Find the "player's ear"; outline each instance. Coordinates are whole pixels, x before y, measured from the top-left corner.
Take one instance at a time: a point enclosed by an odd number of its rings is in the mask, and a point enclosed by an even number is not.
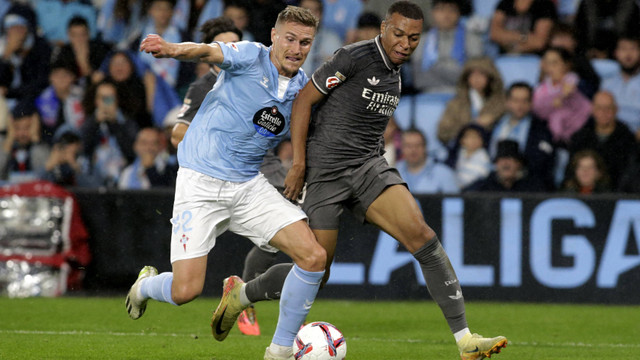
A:
[[[271,43],[273,44],[275,43],[276,33],[276,29],[274,26],[271,30]]]
[[[386,20],[384,20],[381,22],[380,29],[381,34],[383,34],[385,30],[386,26]]]

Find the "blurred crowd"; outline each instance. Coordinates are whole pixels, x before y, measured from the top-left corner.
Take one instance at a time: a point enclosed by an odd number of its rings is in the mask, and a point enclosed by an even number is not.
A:
[[[640,0],[416,0],[427,16],[423,36],[409,63],[402,66],[402,98],[384,136],[387,162],[397,167],[413,194],[479,191],[548,192],[563,191],[584,194],[615,192],[640,193]],[[309,75],[341,46],[377,36],[389,0],[1,0],[0,9],[0,184],[45,179],[66,186],[142,189],[173,186],[177,169],[176,150],[170,140],[188,85],[209,72],[208,66],[156,58],[138,51],[139,43],[147,34],[158,33],[169,42],[202,41],[201,24],[221,15],[232,20],[244,39],[270,45],[270,32],[278,13],[288,4],[308,8],[322,21],[303,70]],[[291,147],[286,141],[276,149],[284,167],[291,164]]]

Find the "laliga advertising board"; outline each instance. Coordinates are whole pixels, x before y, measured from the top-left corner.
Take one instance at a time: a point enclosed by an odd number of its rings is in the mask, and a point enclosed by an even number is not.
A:
[[[634,284],[640,281],[640,199],[625,199],[607,200],[603,198],[576,199],[572,198],[548,198],[540,196],[506,198],[481,195],[464,197],[418,197],[425,217],[438,233],[463,286],[466,298],[508,300],[545,300],[599,302],[636,302],[640,300],[640,294]],[[330,285],[335,285],[339,292],[348,291],[347,285],[364,285],[377,297],[392,289],[393,277],[411,273],[419,284],[425,284],[419,267],[411,255],[386,233],[372,233],[376,238],[369,263],[348,261],[339,255],[333,265]],[[340,242],[336,253],[340,254]]]

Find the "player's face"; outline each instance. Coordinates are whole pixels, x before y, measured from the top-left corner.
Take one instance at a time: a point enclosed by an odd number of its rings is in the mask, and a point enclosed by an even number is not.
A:
[[[281,24],[276,24],[276,27],[272,29],[271,37],[272,43],[271,59],[280,74],[287,77],[294,77],[306,59],[311,47],[315,34],[315,28],[306,26],[299,23],[289,22]]]
[[[410,56],[419,44],[423,24],[422,20],[411,19],[403,16],[397,13],[393,13],[389,18],[382,22],[381,27],[381,40],[384,50],[395,65],[399,65],[409,60]]]

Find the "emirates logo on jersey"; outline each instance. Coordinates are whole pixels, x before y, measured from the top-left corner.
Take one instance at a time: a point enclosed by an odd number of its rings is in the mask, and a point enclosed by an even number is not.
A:
[[[263,108],[256,112],[253,118],[254,127],[258,133],[262,135],[267,137],[271,137],[280,134],[284,130],[285,124],[285,118],[283,114],[279,112],[279,109],[275,106]]]

